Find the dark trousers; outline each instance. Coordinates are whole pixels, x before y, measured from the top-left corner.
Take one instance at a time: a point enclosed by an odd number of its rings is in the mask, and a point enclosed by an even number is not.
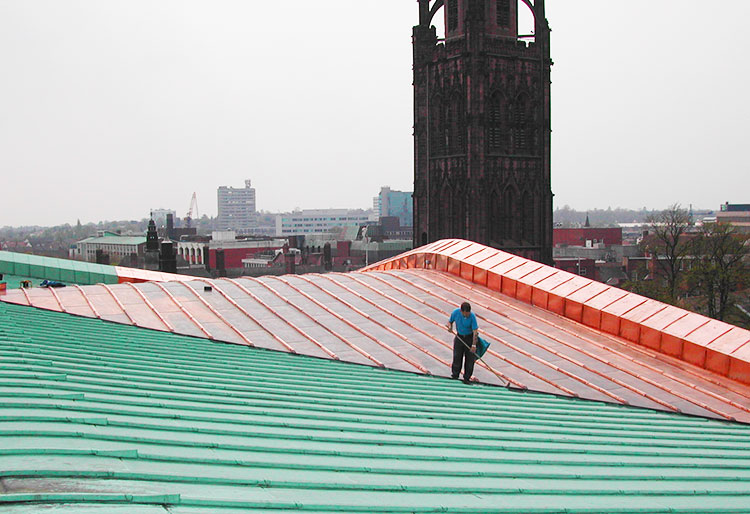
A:
[[[473,341],[473,334],[467,335],[457,335],[454,339],[452,370],[452,378],[458,378],[463,364],[464,370],[464,380],[468,380],[472,377],[476,356],[470,351]]]

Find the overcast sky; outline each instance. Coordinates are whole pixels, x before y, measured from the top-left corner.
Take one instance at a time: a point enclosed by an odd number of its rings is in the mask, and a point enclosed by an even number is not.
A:
[[[201,214],[216,215],[216,186],[241,186],[248,177],[257,191],[258,210],[279,211],[296,208],[370,207],[381,185],[411,191],[413,178],[411,28],[417,21],[417,0],[356,1],[352,0],[293,0],[262,2],[255,0],[0,0],[0,225],[56,224],[146,217],[150,208],[171,208],[184,217],[195,190]],[[702,0],[548,0],[547,14],[552,30],[552,176],[555,205],[586,209],[599,207],[662,208],[674,202],[715,209],[721,202],[750,203],[748,63],[750,0],[727,0],[718,5]]]

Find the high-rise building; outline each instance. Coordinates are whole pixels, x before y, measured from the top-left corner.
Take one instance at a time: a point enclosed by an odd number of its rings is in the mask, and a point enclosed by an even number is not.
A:
[[[419,0],[419,24],[413,28],[415,169],[414,182],[414,243],[420,245],[446,237],[464,238],[549,263],[552,258],[552,197],[550,177],[550,47],[544,0],[531,3],[523,0]],[[518,30],[518,8],[530,9],[535,21],[534,35],[521,35]],[[442,5],[445,21],[445,40],[439,40],[431,21]]]
[[[218,203],[218,211],[217,228],[221,230],[234,230],[239,233],[247,232],[257,226],[256,197],[256,193],[255,189],[251,187],[251,179],[245,180],[245,188],[235,188],[224,186],[219,187],[217,191]]]
[[[161,227],[166,226],[167,222],[167,216],[171,215],[173,219],[176,217],[176,211],[169,209],[160,208],[156,209],[151,209],[151,219],[153,219],[157,227]]]
[[[386,186],[381,188],[380,192],[377,197],[373,197],[373,204],[379,218],[388,217],[399,217],[400,226],[405,227],[410,227],[413,223],[413,205],[412,192],[398,191],[393,190]]]

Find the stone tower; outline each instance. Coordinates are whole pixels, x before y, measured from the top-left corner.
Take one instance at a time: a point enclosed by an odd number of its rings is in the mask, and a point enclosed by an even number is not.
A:
[[[144,269],[157,271],[159,268],[159,258],[160,244],[155,223],[152,216],[149,222],[146,237],[146,242],[144,256]]]
[[[552,196],[550,178],[550,31],[545,15],[544,0],[454,0],[419,0],[419,24],[413,28],[415,173],[414,178],[414,246],[445,238],[464,238],[548,263],[552,262]],[[530,10],[534,17],[535,35],[518,34],[518,7]],[[440,41],[431,22],[442,6],[447,37]]]

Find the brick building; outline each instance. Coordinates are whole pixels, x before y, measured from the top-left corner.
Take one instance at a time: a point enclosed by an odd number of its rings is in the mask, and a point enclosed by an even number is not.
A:
[[[564,246],[578,246],[591,247],[600,244],[604,244],[605,246],[622,245],[622,228],[605,228],[584,227],[580,228],[555,228],[553,231],[553,243],[554,247]]]

